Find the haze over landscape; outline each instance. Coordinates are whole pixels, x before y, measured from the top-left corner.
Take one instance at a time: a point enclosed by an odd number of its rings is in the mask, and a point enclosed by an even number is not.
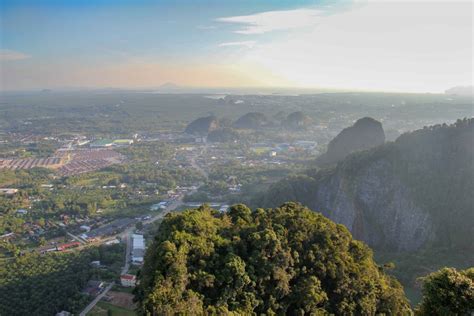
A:
[[[474,315],[474,198],[473,1],[297,0],[261,1],[75,0],[0,0],[0,315],[113,316],[164,315]]]
[[[321,88],[416,92],[442,92],[451,86],[472,85],[472,2],[468,1],[354,1],[301,1],[264,2],[244,1],[221,2],[217,1],[182,2],[164,1],[2,1],[1,32],[2,90],[115,87],[120,88],[153,88],[169,82],[188,87],[272,87]]]

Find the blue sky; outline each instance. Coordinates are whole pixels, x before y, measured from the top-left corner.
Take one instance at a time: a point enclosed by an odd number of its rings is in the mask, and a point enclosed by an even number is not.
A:
[[[317,5],[322,2],[312,1],[133,1],[43,1],[5,1],[2,11],[2,47],[46,59],[56,60],[72,56],[89,59],[114,58],[114,51],[117,58],[126,54],[135,55],[150,55],[167,58],[191,58],[211,52],[221,42],[238,40],[244,37],[230,32],[236,26],[214,21],[218,18],[237,15],[244,15],[273,10],[284,10],[307,6]]]
[[[418,3],[379,1],[160,1],[1,1],[0,61],[2,66],[2,90],[68,87],[98,87],[109,86],[139,88],[154,87],[169,81],[188,86],[272,86],[325,87],[381,90],[436,91],[454,84],[469,84],[469,73],[472,79],[472,24],[472,4],[468,1],[451,4],[447,2],[432,3],[424,1]],[[458,60],[449,62],[449,68],[439,64],[450,58]],[[432,80],[436,73],[443,75],[445,80]],[[406,82],[405,76],[409,76],[414,82]]]

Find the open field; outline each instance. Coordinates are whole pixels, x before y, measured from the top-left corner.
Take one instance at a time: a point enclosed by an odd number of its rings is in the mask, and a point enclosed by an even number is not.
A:
[[[112,304],[105,302],[101,301],[86,315],[91,316],[111,316],[109,315],[116,316],[134,316],[137,314],[132,310],[126,309],[122,307],[116,306]]]
[[[136,307],[133,301],[133,294],[124,292],[114,291],[109,291],[104,299],[105,301],[106,299],[108,303],[127,309],[132,310]]]

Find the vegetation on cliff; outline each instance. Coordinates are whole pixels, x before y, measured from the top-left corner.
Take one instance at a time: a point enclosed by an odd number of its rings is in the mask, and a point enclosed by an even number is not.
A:
[[[242,116],[234,122],[234,127],[240,129],[258,129],[262,128],[266,126],[270,123],[269,119],[262,113],[258,112],[251,112]]]
[[[205,206],[178,214],[168,215],[162,223],[153,243],[148,250],[140,277],[140,285],[137,292],[140,313],[150,315],[195,314],[295,314],[370,314],[383,313],[393,315],[405,315],[411,312],[402,288],[396,280],[384,273],[383,269],[374,263],[371,250],[363,243],[355,240],[344,226],[335,224],[323,216],[295,203],[287,203],[278,208],[251,210],[244,205],[235,205],[226,213],[220,213]]]
[[[354,152],[365,150],[375,147],[384,143],[385,141],[385,134],[381,123],[369,117],[365,117],[356,121],[353,126],[344,129],[328,144],[328,148],[326,153],[317,158],[317,163],[320,165],[326,165],[336,163]]]

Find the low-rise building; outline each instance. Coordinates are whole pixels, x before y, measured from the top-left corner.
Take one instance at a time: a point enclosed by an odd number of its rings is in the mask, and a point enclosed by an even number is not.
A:
[[[128,274],[124,274],[120,276],[121,284],[121,285],[125,287],[134,287],[136,284],[136,276],[134,275]]]
[[[145,246],[143,235],[136,234],[132,234],[132,263],[137,264],[142,264],[144,260]]]
[[[18,191],[18,189],[12,188],[0,188],[0,194],[7,195],[13,195],[17,193]]]

